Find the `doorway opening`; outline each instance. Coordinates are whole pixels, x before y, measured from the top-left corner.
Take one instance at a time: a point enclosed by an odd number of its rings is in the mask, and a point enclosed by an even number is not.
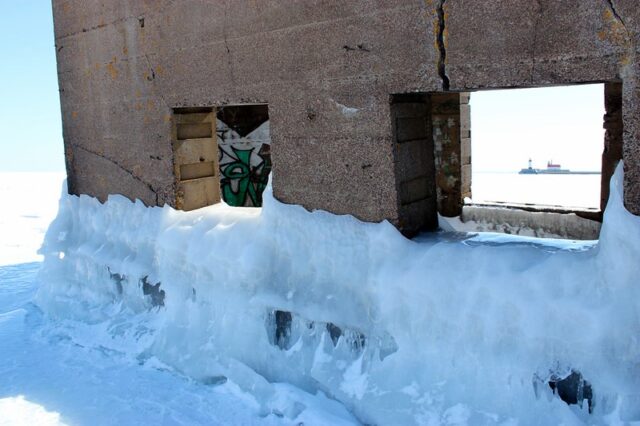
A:
[[[231,206],[262,207],[262,195],[267,185],[271,169],[271,144],[269,126],[268,106],[264,104],[248,105],[226,106],[217,109],[217,139],[220,157],[219,161],[221,194],[224,201]]]
[[[192,210],[224,201],[228,205],[236,207],[262,207],[262,195],[267,185],[271,168],[270,142],[268,108],[266,104],[246,104],[214,107],[180,108],[174,109],[173,132],[174,170],[177,184],[176,199],[176,208],[184,210]]]

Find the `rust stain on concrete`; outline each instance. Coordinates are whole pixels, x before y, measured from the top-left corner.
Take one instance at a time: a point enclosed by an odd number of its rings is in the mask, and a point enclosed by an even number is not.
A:
[[[602,14],[603,24],[603,28],[597,33],[598,37],[601,41],[607,41],[612,44],[622,47],[629,48],[631,47],[631,42],[627,30],[619,19],[614,14],[611,9],[605,9]]]
[[[113,80],[115,80],[118,76],[119,72],[115,65],[116,61],[117,63],[117,58],[114,56],[112,59],[106,66],[107,71]]]

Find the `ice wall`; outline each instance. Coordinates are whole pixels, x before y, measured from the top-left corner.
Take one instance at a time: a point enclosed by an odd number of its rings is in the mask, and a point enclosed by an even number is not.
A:
[[[621,198],[622,169],[617,170],[599,242],[583,243],[481,234],[439,233],[416,242],[405,239],[389,223],[367,224],[352,218],[279,203],[266,189],[263,209],[237,208],[220,205],[185,213],[168,208],[149,208],[114,195],[103,205],[89,197],[62,196],[59,214],[47,233],[38,302],[52,320],[84,323],[99,344],[131,354],[142,361],[156,359],[190,376],[213,384],[229,381],[253,395],[266,412],[275,410],[292,419],[298,419],[305,403],[283,403],[273,383],[287,382],[314,394],[319,391],[343,403],[360,421],[372,424],[563,424],[640,421],[640,286],[637,263],[640,253],[640,220],[623,209]],[[579,371],[593,388],[593,414],[586,404],[569,406],[553,394],[546,381],[564,379],[573,369]]]

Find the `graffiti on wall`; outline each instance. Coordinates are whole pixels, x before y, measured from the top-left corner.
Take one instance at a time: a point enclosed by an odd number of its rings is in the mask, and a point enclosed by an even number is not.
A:
[[[222,197],[226,203],[233,206],[258,207],[262,206],[262,194],[267,185],[271,167],[269,124],[268,119],[244,135],[241,128],[232,128],[218,117],[217,128]]]

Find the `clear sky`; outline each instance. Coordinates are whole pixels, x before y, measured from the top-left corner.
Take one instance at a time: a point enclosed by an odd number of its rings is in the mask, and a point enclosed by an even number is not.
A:
[[[604,113],[602,85],[583,85],[548,89],[520,89],[476,92],[471,95],[473,160],[473,171],[516,171],[525,166],[531,157],[535,167],[544,167],[548,159],[574,170],[599,170],[603,140],[602,117]],[[0,25],[0,45],[3,52],[0,69],[0,92],[2,99],[0,106],[0,171],[64,171],[64,165],[51,4],[49,0],[9,0],[1,2]]]
[[[604,113],[604,88],[602,84],[591,84],[548,88],[520,89],[475,92],[471,94],[472,162],[474,172],[485,171],[517,171],[527,166],[528,158],[532,159],[534,168],[546,168],[547,161],[552,160],[571,170],[600,170],[602,152],[604,145],[603,117]]]
[[[0,171],[64,171],[64,162],[56,66],[51,5],[51,0],[1,0],[0,5],[0,45],[2,54],[0,69]]]

